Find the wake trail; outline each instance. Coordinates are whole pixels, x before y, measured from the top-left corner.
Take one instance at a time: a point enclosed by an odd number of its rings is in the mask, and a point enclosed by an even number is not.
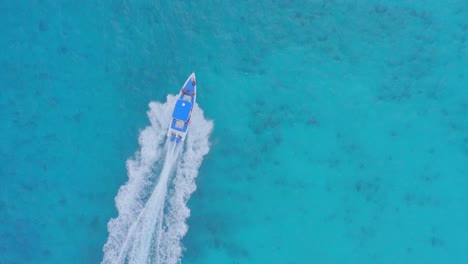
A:
[[[176,153],[174,149],[180,150],[180,145],[176,145],[172,142],[167,142],[167,152],[162,170],[160,174],[158,182],[145,206],[140,213],[131,231],[128,236],[124,247],[120,253],[117,263],[122,263],[126,256],[129,262],[136,263],[146,263],[146,260],[150,258],[151,242],[154,235],[156,226],[161,226],[164,203],[167,191],[167,185],[168,179],[173,168],[174,162],[178,157],[178,150]],[[159,252],[159,243],[154,247],[155,252]],[[132,246],[129,249],[128,242],[131,242]],[[160,229],[155,235],[160,236]]]
[[[152,124],[140,133],[139,140],[141,148],[132,159],[127,160],[128,181],[120,189],[115,199],[119,217],[110,220],[108,224],[109,236],[104,248],[104,257],[102,263],[178,263],[182,256],[182,249],[181,240],[187,231],[186,220],[190,212],[186,205],[191,194],[196,188],[195,179],[204,156],[209,152],[208,138],[213,126],[212,122],[205,119],[202,110],[195,104],[192,116],[192,121],[185,144],[177,144],[166,140],[166,134],[176,97],[169,95],[165,104],[151,102],[148,115]],[[171,189],[168,193],[168,185]]]

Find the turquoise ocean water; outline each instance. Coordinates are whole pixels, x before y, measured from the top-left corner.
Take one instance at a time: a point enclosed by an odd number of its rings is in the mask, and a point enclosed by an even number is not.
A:
[[[150,233],[158,237],[163,262],[209,263],[468,263],[468,192],[468,49],[468,5],[466,1],[240,1],[24,1],[1,1],[0,6],[0,187],[0,263],[117,263],[105,258],[120,250],[126,236],[132,257],[155,254]],[[164,147],[165,119],[178,90],[192,70],[197,73],[198,107],[186,148],[170,156]],[[132,237],[126,235],[134,218],[151,198],[152,188],[148,187],[134,200],[119,187],[130,186],[129,176],[154,181],[168,174],[168,188],[157,191],[168,195],[166,206],[154,219],[148,209]],[[165,163],[174,163],[176,173],[165,173]],[[126,223],[119,213],[130,215]]]

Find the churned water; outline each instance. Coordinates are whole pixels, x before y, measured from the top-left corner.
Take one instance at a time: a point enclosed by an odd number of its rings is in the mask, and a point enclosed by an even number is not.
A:
[[[0,263],[141,263],[147,260],[157,263],[337,263],[467,263],[468,225],[468,101],[467,62],[468,6],[466,1],[431,2],[415,1],[81,1],[24,0],[0,2],[0,185]],[[168,121],[175,95],[192,70],[197,74],[198,102],[186,144],[178,148],[164,142]]]

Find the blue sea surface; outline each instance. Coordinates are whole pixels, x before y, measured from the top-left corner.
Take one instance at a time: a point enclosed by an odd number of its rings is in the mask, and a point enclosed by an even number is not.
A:
[[[459,0],[435,2],[421,1],[144,1],[75,1],[25,0],[0,3],[0,153],[0,263],[100,263],[103,259],[103,247],[109,236],[107,222],[119,215],[114,200],[120,187],[128,181],[127,161],[141,148],[138,141],[140,133],[150,122],[147,115],[150,101],[164,103],[168,94],[176,94],[192,70],[197,74],[197,101],[206,118],[213,121],[214,129],[210,136],[210,151],[204,158],[195,181],[196,189],[186,204],[191,212],[187,220],[188,232],[180,242],[184,249],[181,263],[467,263],[468,205],[468,2]]]

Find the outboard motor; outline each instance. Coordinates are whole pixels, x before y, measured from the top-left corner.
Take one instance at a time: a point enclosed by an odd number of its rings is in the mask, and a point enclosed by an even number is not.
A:
[[[180,136],[176,138],[176,143],[179,143],[181,140],[181,136]]]
[[[172,143],[175,139],[175,134],[171,134],[170,140]]]

